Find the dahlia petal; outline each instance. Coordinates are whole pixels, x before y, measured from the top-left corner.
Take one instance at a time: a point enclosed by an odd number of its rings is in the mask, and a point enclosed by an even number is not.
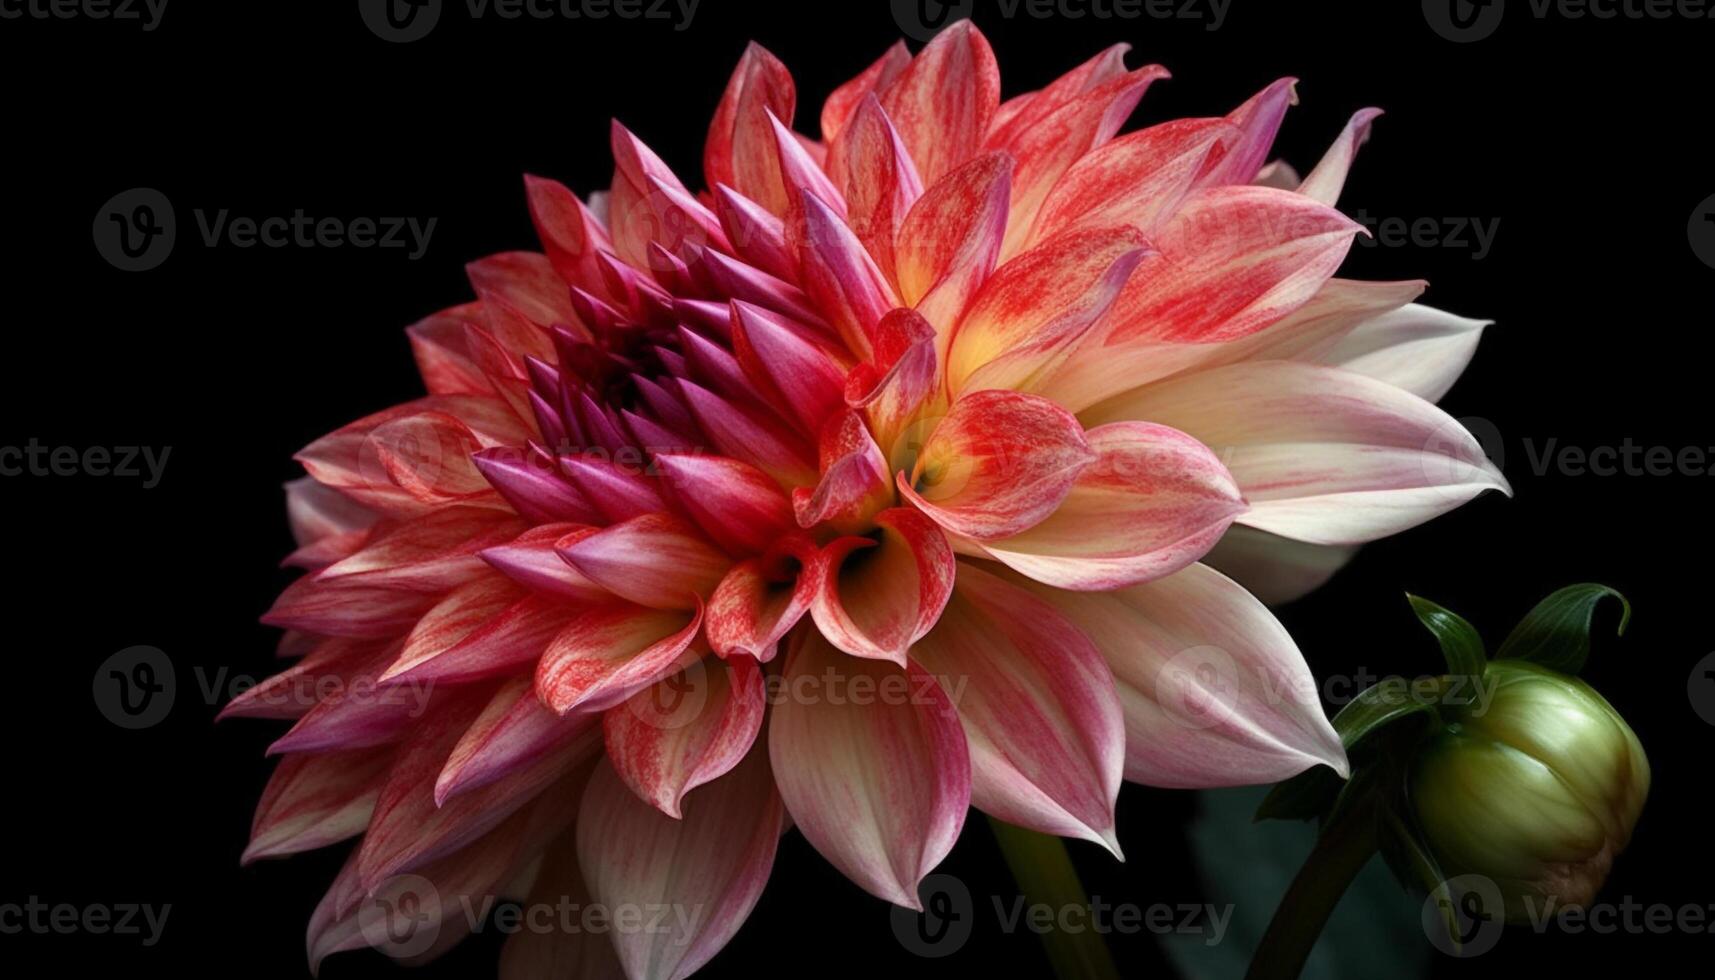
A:
[[[1166,576],[1198,560],[1213,547],[1246,506],[1232,475],[1209,448],[1176,430],[1151,423],[1135,422],[1097,426],[1085,434],[1098,460],[1081,472],[1072,490],[1052,516],[1019,535],[984,543],[983,552],[1037,581],[1065,589],[1106,590]]]
[[[580,707],[593,711],[618,703],[650,684],[677,671],[698,655],[689,649],[702,623],[701,605],[691,613],[652,609],[628,603],[616,602],[588,609],[572,620],[551,642],[540,658],[535,677],[536,694],[547,707],[562,715]]]
[[[732,564],[732,560],[713,546],[701,533],[679,518],[664,513],[640,516],[559,545],[560,556],[589,579],[630,602],[657,609],[678,610],[696,608]]]
[[[413,668],[444,653],[485,625],[523,597],[523,591],[507,577],[491,572],[454,589],[424,615],[406,638],[400,656],[381,674],[381,680],[387,681],[408,673]]]
[[[723,184],[716,184],[713,193],[715,207],[727,239],[738,256],[751,265],[777,279],[785,280],[796,277],[796,262],[787,244],[784,222],[765,207]]]
[[[698,454],[662,454],[654,457],[665,481],[675,492],[676,497],[698,526],[723,548],[737,555],[764,552],[778,537],[795,529],[791,504],[778,485],[763,472],[739,460]]]
[[[874,537],[847,536],[828,543],[807,572],[817,585],[810,609],[817,626],[830,643],[855,657],[885,660],[904,665],[909,647],[933,628],[953,589],[956,562],[950,542],[936,524],[910,508],[892,508],[874,516],[880,534]]]
[[[1175,213],[1224,146],[1240,139],[1240,132],[1222,119],[1187,119],[1165,123],[1123,136],[1089,153],[1071,165],[1049,193],[1037,214],[1032,239],[1039,242],[1073,229],[1129,225],[1149,236]]]
[[[1348,770],[1341,742],[1321,709],[1316,683],[1290,636],[1266,608],[1237,584],[1203,565],[1194,565],[1172,576],[1111,593],[1072,593],[1041,588],[1033,590],[1080,625],[1107,658],[1119,686],[1126,727],[1126,779],[1167,788],[1202,788],[1275,782],[1322,763],[1344,775]]]
[[[811,462],[813,455],[800,438],[777,421],[734,403],[691,382],[682,381],[679,385],[702,429],[721,453],[752,464],[785,486],[802,486],[816,482],[816,470]]]
[[[906,148],[877,100],[866,96],[846,128],[832,157],[841,165],[831,174],[848,203],[847,221],[889,282],[895,282],[895,239],[911,207],[923,193],[923,185]]]
[[[515,582],[532,591],[563,598],[588,601],[605,597],[608,592],[559,558],[556,547],[570,536],[594,534],[597,528],[575,524],[540,524],[508,543],[483,549],[479,554],[483,561]]]
[[[908,214],[896,240],[896,273],[903,302],[917,310],[938,332],[937,351],[943,358],[954,328],[970,302],[987,281],[999,258],[1007,225],[1013,165],[1010,155],[990,152],[957,167],[929,186]]]
[[[734,771],[687,799],[683,819],[674,820],[637,798],[608,765],[599,766],[588,785],[576,820],[578,859],[599,908],[662,908],[673,912],[658,929],[618,930],[613,934],[618,955],[630,980],[679,980],[694,973],[728,942],[751,912],[767,881],[783,826],[783,810],[769,774],[766,756],[758,750]]]
[[[302,477],[285,484],[288,520],[295,541],[300,545],[308,545],[327,537],[365,530],[373,526],[378,518],[372,511],[331,487],[323,485],[310,477]]]
[[[316,706],[326,685],[340,685],[379,655],[383,647],[379,642],[336,638],[316,639],[298,662],[236,695],[217,715],[216,721],[239,717],[296,720]]]
[[[766,663],[774,658],[777,644],[809,609],[817,584],[815,577],[805,571],[815,557],[816,547],[807,537],[795,535],[782,540],[777,548],[769,554],[733,565],[707,603],[705,618],[707,637],[715,653],[721,657],[743,654]]]
[[[625,976],[612,942],[606,933],[577,928],[526,929],[514,933],[506,941],[501,952],[498,975],[501,980],[622,980]],[[597,907],[577,860],[575,829],[566,832],[545,850],[539,875],[524,900],[524,908],[559,908],[563,902],[574,908]]]
[[[524,530],[524,524],[504,512],[482,508],[456,506],[444,508],[400,523],[378,528],[358,551],[320,572],[319,581],[423,592],[440,592],[457,587],[482,574],[486,568],[477,553],[484,548],[509,541]]]
[[[843,874],[872,894],[907,908],[920,908],[917,884],[950,851],[960,832],[970,800],[972,772],[964,734],[951,701],[932,676],[913,664],[899,665],[842,655],[814,630],[802,630],[787,660],[782,681],[786,695],[773,707],[768,737],[774,776],[788,812],[807,840]],[[836,683],[845,693],[833,694]]]
[[[597,523],[602,517],[576,487],[564,479],[554,459],[537,449],[509,447],[484,450],[473,455],[473,462],[485,478],[522,517],[534,523],[574,522]]]
[[[542,706],[535,695],[532,679],[525,675],[507,680],[461,735],[435,777],[433,798],[436,807],[444,806],[449,798],[479,789],[523,771],[550,754],[561,754],[568,765],[575,766],[600,754],[602,739],[599,713],[574,713],[562,716]]]
[[[678,330],[680,350],[686,359],[689,378],[730,400],[741,401],[752,399],[755,394],[753,386],[734,354],[723,344],[718,344],[681,326]]]
[[[1340,365],[1331,359],[1332,352],[1361,324],[1404,307],[1423,292],[1426,285],[1423,281],[1367,282],[1330,278],[1317,293],[1295,311],[1272,326],[1240,338],[1216,344],[1182,345],[1189,357],[1163,356],[1164,351],[1156,351],[1157,359],[1169,362],[1161,375],[1140,377],[1135,387],[1154,379],[1193,368],[1204,368],[1242,361],[1289,360]]]
[[[530,595],[506,607],[458,641],[411,663],[399,663],[389,670],[384,680],[391,685],[409,684],[420,688],[467,683],[506,675],[533,666],[555,638],[565,629],[571,620],[589,607],[586,601],[570,601],[559,595]],[[603,601],[612,601],[604,591]]]
[[[740,657],[727,660],[709,658],[693,663],[680,673],[657,682],[601,715],[607,758],[618,777],[640,798],[668,816],[680,819],[682,800],[688,791],[723,776],[746,758],[762,725],[766,703],[762,670],[753,658]]]
[[[736,301],[731,304],[732,341],[736,359],[755,390],[764,394],[783,414],[808,434],[818,433],[826,419],[844,407],[844,369],[838,360],[799,326],[782,317],[754,305]]]
[[[405,633],[438,598],[431,594],[375,587],[338,581],[318,581],[315,576],[305,576],[288,585],[261,620],[266,625],[332,636],[362,639],[387,639]]]
[[[381,789],[373,817],[358,853],[358,874],[363,887],[370,892],[395,875],[410,872],[473,843],[565,776],[588,754],[575,744],[544,755],[505,778],[452,797],[437,806],[434,782],[452,751],[489,702],[486,696],[467,696],[428,715],[401,748]]]
[[[1367,108],[1356,112],[1331,148],[1298,188],[1298,192],[1330,207],[1337,203],[1358,148],[1368,141],[1374,119],[1383,114],[1381,109]]]
[[[1355,546],[1325,546],[1308,544],[1242,526],[1231,527],[1204,559],[1204,563],[1230,577],[1267,605],[1279,605],[1302,597],[1325,583],[1354,557],[1359,549]]]
[[[820,125],[823,139],[831,144],[836,140],[857,108],[868,95],[887,90],[912,60],[908,49],[903,41],[896,41],[883,55],[856,77],[836,88],[824,103],[820,116]]]
[[[1007,237],[1002,253],[1003,259],[1022,250],[1045,198],[1067,170],[1078,160],[1111,140],[1128,118],[1152,82],[1169,76],[1167,70],[1154,64],[1107,81],[1068,100],[1034,124],[988,140],[985,148],[1007,150],[1016,162],[1012,185]]]
[[[805,194],[800,212],[802,229],[797,238],[800,280],[807,295],[817,304],[851,349],[862,357],[871,352],[876,325],[888,311],[900,305],[889,282],[862,243],[843,218],[814,195]]]
[[[482,447],[475,435],[462,421],[449,415],[431,412],[412,415],[385,423],[369,434],[369,443],[386,479],[417,500],[434,506],[463,502],[473,502],[494,492],[470,458]]]
[[[976,154],[998,109],[1000,86],[999,69],[989,43],[968,20],[956,22],[934,38],[880,97],[883,108],[894,122],[925,184],[932,184],[944,174]]]
[[[262,858],[278,857],[323,847],[360,834],[368,824],[394,750],[385,747],[315,755],[292,755],[281,760],[264,790],[252,824],[250,839],[241,859],[245,865]]]
[[[379,655],[338,676],[338,683],[318,692],[320,700],[292,726],[290,730],[267,748],[268,755],[364,748],[392,743],[414,728],[436,706],[435,691],[428,685],[382,685],[379,674],[398,656],[397,644],[384,648]]]
[[[321,572],[334,564],[352,556],[370,540],[374,532],[367,530],[359,530],[322,538],[313,544],[300,547],[281,560],[281,566],[313,572]]]
[[[1320,361],[1346,370],[1381,380],[1433,402],[1440,400],[1459,378],[1473,357],[1482,334],[1492,321],[1470,319],[1418,304],[1413,304],[1363,321],[1345,335]]]
[[[633,450],[635,456],[597,451],[561,456],[559,460],[561,471],[606,520],[596,523],[619,522],[663,510],[667,506],[654,481],[643,473],[644,460],[641,453]]]
[[[972,538],[988,539],[1015,535],[1046,519],[1069,493],[1081,470],[1096,460],[1076,417],[1038,396],[986,389],[959,398],[925,441],[913,474],[900,473],[896,482],[902,495],[947,530]]]
[[[1329,545],[1359,544],[1401,531],[1451,510],[1488,489],[1510,493],[1510,487],[1469,431],[1432,404],[1387,383],[1336,368],[1278,361],[1235,364],[1152,384],[1089,411],[1083,417],[1092,424],[1109,419],[1145,418],[1178,428],[1210,447],[1225,461],[1252,508],[1238,520],[1245,525],[1311,543]]]
[[[877,445],[893,447],[922,407],[939,390],[940,380],[936,347],[938,334],[928,320],[915,310],[900,308],[889,313],[882,320],[877,332],[877,362],[860,365],[847,375],[844,394],[847,405],[864,412]]]
[[[999,819],[1045,833],[1096,841],[1119,855],[1113,816],[1126,756],[1126,738],[1120,702],[1109,665],[1077,624],[1043,601],[969,563],[961,563],[956,590],[938,625],[912,649],[912,657],[952,691],[971,756],[972,805]]]
[[[1203,186],[1242,185],[1252,183],[1266,162],[1288,107],[1297,104],[1296,79],[1290,77],[1277,80],[1226,117],[1226,121],[1240,130],[1243,136],[1232,145],[1203,178]]]
[[[426,389],[432,395],[493,395],[491,387],[483,372],[473,360],[466,341],[466,329],[472,318],[481,316],[480,304],[469,305],[429,316],[407,328],[414,358]]]
[[[788,126],[772,113],[766,115],[771,125],[787,210],[778,213],[786,222],[789,240],[793,232],[794,219],[809,199],[818,202],[830,213],[842,221],[846,214],[846,202],[821,165],[814,159],[802,140]]]
[[[605,291],[595,255],[613,248],[605,229],[582,201],[561,183],[527,174],[524,178],[531,219],[549,262],[562,280],[599,296]]]
[[[888,460],[856,413],[849,412],[826,423],[820,440],[819,451],[822,474],[814,489],[800,487],[793,490],[792,503],[798,525],[808,530],[826,522],[836,529],[856,532],[867,527],[874,514],[892,502]]]
[[[747,47],[726,88],[711,125],[704,151],[704,169],[707,186],[727,185],[776,214],[783,214],[787,205],[786,189],[782,179],[770,114],[790,122],[794,115],[796,102],[795,86],[789,70],[772,54],[754,42]]]
[[[1028,391],[1072,351],[1088,330],[1109,310],[1149,247],[1140,232],[1124,226],[1067,234],[1019,256],[997,270],[974,300],[953,334],[947,360],[947,381],[950,392],[987,388]]]
[[[779,277],[715,251],[706,250],[698,254],[697,268],[709,276],[715,288],[721,295],[767,308],[799,322],[812,326],[823,325],[823,321],[815,306],[799,287]],[[794,256],[793,269],[797,269],[797,260]]]
[[[534,323],[543,326],[578,322],[571,306],[567,280],[560,278],[548,256],[530,252],[509,252],[498,254],[467,264],[466,273],[474,291],[481,296],[498,298]]]
[[[1018,95],[1002,103],[990,128],[989,140],[999,143],[1010,144],[1031,128],[1040,124],[1071,101],[1099,86],[1126,74],[1125,57],[1131,50],[1130,44],[1118,43],[1109,47],[1076,68],[1062,75],[1043,89]]]

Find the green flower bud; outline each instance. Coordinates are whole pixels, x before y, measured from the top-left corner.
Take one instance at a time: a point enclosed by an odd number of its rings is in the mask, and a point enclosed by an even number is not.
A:
[[[1517,922],[1541,915],[1551,897],[1555,908],[1589,904],[1605,880],[1614,859],[1628,843],[1649,789],[1650,767],[1637,737],[1611,705],[1583,681],[1522,660],[1490,661],[1482,682],[1486,695],[1464,709],[1444,712],[1446,727],[1422,746],[1411,771],[1410,794],[1425,835],[1446,877],[1477,873],[1494,881],[1505,899],[1507,919]]]

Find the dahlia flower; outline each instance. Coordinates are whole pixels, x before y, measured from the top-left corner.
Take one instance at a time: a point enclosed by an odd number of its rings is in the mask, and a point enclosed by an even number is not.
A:
[[[1280,80],[1225,117],[1180,120],[1118,135],[1161,67],[1126,68],[1124,45],[1109,49],[1042,90],[1003,100],[994,54],[978,30],[961,22],[913,56],[900,44],[826,99],[817,141],[791,129],[798,95],[784,65],[752,45],[729,80],[706,140],[703,191],[694,191],[628,129],[612,126],[613,185],[585,200],[547,178],[524,181],[541,251],[499,254],[468,266],[475,300],[428,317],[408,330],[428,395],[344,426],[298,455],[309,475],[287,488],[300,577],[265,616],[297,663],[232,703],[226,714],[295,719],[255,819],[247,861],[361,838],[309,924],[309,958],[379,942],[363,913],[409,877],[439,898],[411,911],[435,926],[431,945],[396,952],[431,957],[473,928],[460,906],[469,898],[677,909],[657,928],[521,930],[507,941],[502,973],[686,977],[723,947],[759,899],[782,834],[792,827],[859,887],[903,907],[957,839],[970,806],[1025,828],[1098,842],[1118,854],[1113,810],[1122,779],[1174,788],[1267,782],[1345,759],[1298,649],[1264,605],[1314,588],[1359,544],[1412,527],[1504,482],[1471,437],[1433,404],[1466,365],[1484,325],[1412,304],[1425,284],[1331,279],[1361,228],[1332,207],[1376,111],[1360,111],[1307,178],[1267,159],[1294,85]]]

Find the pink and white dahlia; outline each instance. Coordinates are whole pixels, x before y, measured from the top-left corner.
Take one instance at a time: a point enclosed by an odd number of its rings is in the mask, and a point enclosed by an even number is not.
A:
[[[1283,79],[1224,117],[1185,119],[1117,135],[1161,67],[1127,68],[1119,45],[1040,90],[1004,100],[993,52],[977,30],[959,23],[914,56],[899,44],[824,102],[818,141],[793,131],[797,94],[785,66],[755,45],[744,54],[711,125],[697,192],[623,126],[612,127],[613,186],[585,201],[551,179],[525,179],[541,251],[498,254],[468,267],[476,300],[426,318],[408,331],[429,394],[344,426],[298,455],[309,475],[288,488],[300,577],[266,615],[297,664],[233,703],[226,713],[295,720],[270,751],[282,757],[257,813],[247,860],[361,839],[309,925],[309,957],[402,939],[365,917],[397,905],[435,926],[432,941],[395,952],[431,957],[471,928],[459,898],[488,896],[679,909],[664,929],[524,930],[508,940],[502,973],[686,977],[736,933],[765,886],[781,834],[791,826],[860,888],[902,906],[953,845],[972,805],[1003,821],[1118,848],[1113,812],[1121,781],[1191,788],[1276,781],[1316,764],[1347,766],[1298,649],[1262,603],[1218,566],[1273,601],[1314,588],[1359,544],[1412,527],[1504,482],[1469,435],[1433,405],[1469,361],[1483,325],[1412,304],[1425,284],[1331,279],[1361,228],[1332,207],[1376,111],[1361,111],[1304,180],[1267,158],[1294,89]]]

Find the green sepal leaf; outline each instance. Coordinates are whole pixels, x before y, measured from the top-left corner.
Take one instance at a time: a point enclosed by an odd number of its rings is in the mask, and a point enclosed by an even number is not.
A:
[[[1411,814],[1401,814],[1397,808],[1389,807],[1384,810],[1378,830],[1378,850],[1402,886],[1423,894],[1433,894],[1447,878]],[[1440,908],[1442,922],[1455,949],[1462,946],[1461,931],[1453,910],[1443,904]]]
[[[1585,583],[1560,589],[1542,601],[1520,621],[1499,649],[1496,659],[1521,659],[1567,674],[1576,675],[1583,669],[1590,653],[1594,613],[1602,601],[1610,596],[1621,603],[1621,616],[1616,635],[1623,635],[1631,617],[1631,605],[1620,592],[1604,585]]]
[[[1437,639],[1448,667],[1448,674],[1481,677],[1487,664],[1486,650],[1480,635],[1470,623],[1458,615],[1431,601],[1407,594],[1407,598],[1419,620]]]
[[[1346,750],[1353,774],[1351,781],[1343,780],[1333,769],[1320,765],[1276,785],[1258,808],[1254,820],[1314,820],[1326,818],[1346,800],[1351,798],[1362,777],[1378,761],[1407,750],[1422,736],[1422,727],[1409,731],[1390,727],[1405,719],[1435,714],[1430,702],[1413,694],[1413,684],[1400,677],[1389,677],[1367,689],[1334,716],[1332,723]],[[1388,734],[1398,733],[1399,738],[1380,738],[1384,731]]]
[[[1330,766],[1318,765],[1310,769],[1275,785],[1259,805],[1252,820],[1318,820],[1329,809],[1340,793],[1345,781]]]
[[[1365,739],[1383,727],[1401,719],[1422,712],[1433,712],[1432,706],[1423,699],[1413,695],[1412,684],[1399,677],[1386,678],[1364,691],[1339,711],[1331,721],[1349,755]]]

